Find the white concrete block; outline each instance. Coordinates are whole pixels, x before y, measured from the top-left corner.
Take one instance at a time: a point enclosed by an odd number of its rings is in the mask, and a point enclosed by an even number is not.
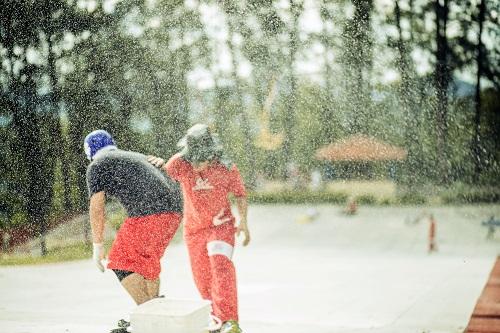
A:
[[[133,333],[161,333],[165,332],[186,333],[206,333],[210,320],[211,305],[210,301],[200,300],[172,299],[164,298],[156,298],[137,307],[130,316]]]

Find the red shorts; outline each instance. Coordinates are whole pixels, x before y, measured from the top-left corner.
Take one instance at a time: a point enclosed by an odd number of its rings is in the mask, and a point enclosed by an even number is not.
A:
[[[109,261],[107,268],[134,272],[139,274],[149,280],[154,280],[158,278],[161,270],[160,260],[179,226],[182,216],[178,213],[169,213],[171,212],[145,216],[127,218],[119,230],[109,253]]]

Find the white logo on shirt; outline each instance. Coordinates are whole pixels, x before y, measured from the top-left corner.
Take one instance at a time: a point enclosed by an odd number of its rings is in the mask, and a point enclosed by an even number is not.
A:
[[[213,186],[209,183],[208,179],[197,178],[196,180],[196,184],[193,188],[193,190],[197,191],[198,190],[209,190],[213,189]]]

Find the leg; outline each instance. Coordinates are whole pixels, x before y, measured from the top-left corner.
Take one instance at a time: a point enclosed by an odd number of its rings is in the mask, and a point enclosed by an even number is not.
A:
[[[159,278],[154,280],[150,280],[146,279],[139,274],[133,272],[120,270],[113,270],[117,276],[120,281],[122,285],[131,296],[138,305],[143,303],[154,298],[158,297],[160,281]]]
[[[207,247],[206,245],[208,232],[204,230],[191,235],[185,235],[185,239],[189,254],[190,262],[194,281],[200,294],[203,299],[211,300],[211,282],[212,278],[211,275],[210,262],[207,251]]]
[[[207,244],[207,248],[210,259],[210,264],[212,275],[211,293],[212,297],[214,314],[224,322],[232,320],[238,321],[238,309],[236,275],[235,268],[232,261],[232,256],[234,244],[234,227],[228,226],[229,227],[217,228],[213,230],[210,240]]]
[[[122,285],[135,301],[137,305],[139,305],[148,301],[153,298],[149,295],[148,289],[147,280],[142,276],[136,273],[132,273],[123,279],[121,282]]]
[[[150,299],[152,299],[158,297],[159,295],[160,280],[159,278],[155,280],[145,280],[147,292]]]
[[[213,255],[210,260],[213,274],[212,291],[212,297],[214,314],[224,322],[230,320],[238,320],[237,298],[236,277],[235,269],[232,261],[223,255]]]

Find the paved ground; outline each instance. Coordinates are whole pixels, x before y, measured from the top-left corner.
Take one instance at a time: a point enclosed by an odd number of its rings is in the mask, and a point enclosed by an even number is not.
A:
[[[500,230],[493,240],[485,240],[486,230],[479,223],[492,215],[500,216],[500,206],[429,208],[362,208],[357,216],[342,216],[340,207],[315,206],[320,216],[311,223],[304,223],[307,206],[253,206],[249,211],[253,242],[248,248],[239,247],[235,255],[239,280],[241,321],[246,333],[380,333],[462,333],[500,249]],[[112,328],[117,319],[126,316],[134,307],[111,272],[99,273],[90,260],[50,265],[0,268],[0,333],[103,333]],[[180,244],[170,248],[164,259],[162,292],[171,297],[194,298],[198,297],[191,279],[184,246]],[[433,213],[437,221],[437,236],[439,252],[428,255],[426,242],[428,223],[426,219],[412,223],[423,212]]]

